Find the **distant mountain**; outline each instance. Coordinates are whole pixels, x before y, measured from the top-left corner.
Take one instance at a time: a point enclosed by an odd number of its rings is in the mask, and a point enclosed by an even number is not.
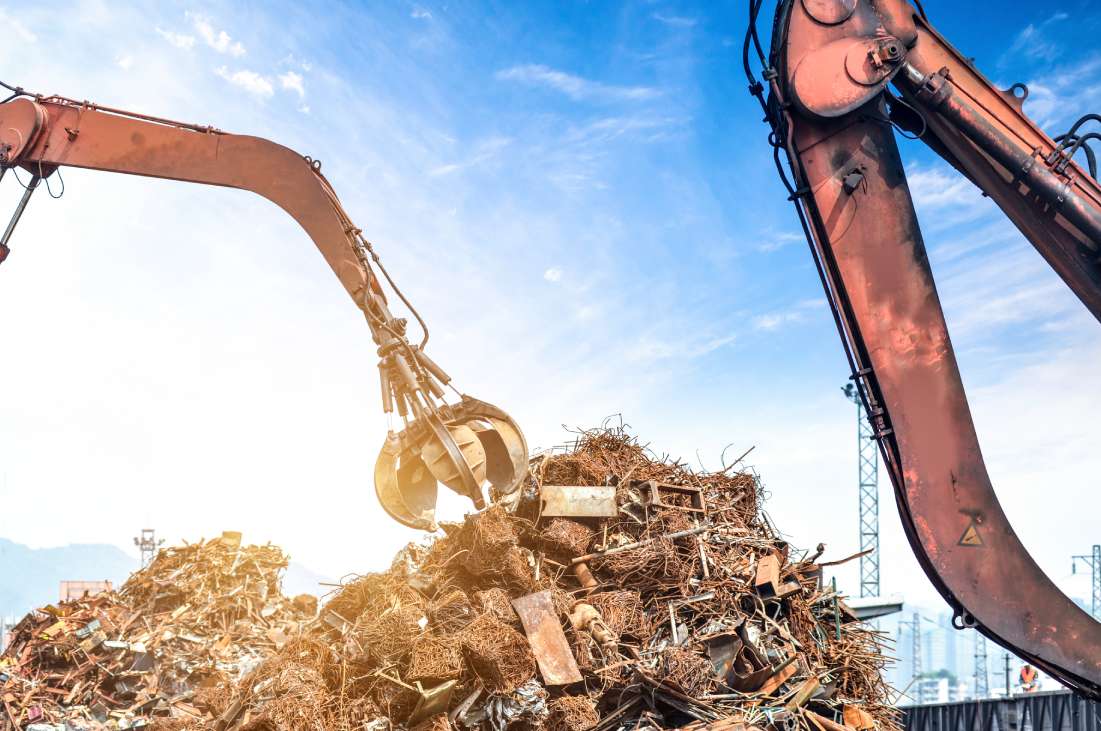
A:
[[[117,589],[139,565],[138,559],[115,546],[104,544],[76,544],[53,548],[34,549],[0,537],[0,616],[19,618],[31,610],[58,601],[61,581],[71,580],[88,581],[110,580]],[[321,597],[328,589],[318,584],[329,579],[295,562],[291,562],[284,575],[283,592],[290,597],[304,592]]]
[[[138,560],[115,546],[103,544],[77,544],[53,548],[35,549],[0,538],[0,613],[17,618],[34,608],[59,601],[60,581],[71,580],[93,581],[110,580],[116,588],[138,567]]]

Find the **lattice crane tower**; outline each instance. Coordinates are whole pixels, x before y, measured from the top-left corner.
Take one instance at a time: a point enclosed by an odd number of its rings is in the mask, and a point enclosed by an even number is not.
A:
[[[1091,555],[1078,555],[1072,556],[1072,574],[1076,571],[1077,564],[1080,560],[1091,569],[1091,585],[1092,589],[1091,608],[1090,613],[1096,620],[1101,621],[1101,545],[1093,545]]]
[[[987,645],[985,636],[975,631],[974,662],[974,679],[975,697],[978,699],[989,697],[989,686],[987,656]]]
[[[863,404],[855,385],[851,383],[842,388],[845,395],[857,405],[857,428],[860,550],[866,554],[860,557],[860,597],[880,597],[879,518],[879,492],[878,488],[879,454],[873,426],[866,416]]]

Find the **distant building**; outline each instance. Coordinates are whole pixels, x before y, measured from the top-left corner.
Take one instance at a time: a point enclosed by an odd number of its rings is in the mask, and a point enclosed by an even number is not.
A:
[[[923,677],[915,683],[911,694],[917,704],[922,705],[944,702],[942,698],[947,698],[948,678]]]
[[[967,695],[968,687],[966,683],[956,682],[953,678],[945,676],[937,677],[924,677],[915,683],[915,687],[911,694],[916,704],[924,704],[949,703],[959,701]]]
[[[954,630],[942,631],[944,650],[944,662],[942,667],[955,677],[961,677],[960,666],[960,652],[963,648],[961,640],[962,636],[959,631]],[[942,627],[946,625],[951,626],[951,615],[941,614],[938,619]]]

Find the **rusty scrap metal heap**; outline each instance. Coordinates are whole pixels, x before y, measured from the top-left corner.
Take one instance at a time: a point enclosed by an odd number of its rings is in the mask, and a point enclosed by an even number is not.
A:
[[[784,543],[760,510],[757,478],[734,468],[704,474],[656,457],[622,430],[582,432],[571,447],[535,458],[514,514],[495,505],[399,552],[389,570],[348,579],[321,609],[297,606],[278,591],[278,575],[286,560],[273,546],[243,549],[221,540],[166,550],[115,594],[44,609],[24,619],[3,662],[3,729],[151,728],[196,731],[403,731],[610,731],[688,727],[695,731],[898,731],[881,670],[885,663],[880,635],[854,618],[836,593],[822,582],[822,564]]]
[[[387,571],[348,580],[322,609],[312,630],[260,665],[210,724],[187,729],[413,729],[417,731],[532,729],[572,731],[662,728],[852,731],[898,728],[880,671],[885,663],[880,635],[854,618],[834,591],[823,585],[821,563],[799,554],[779,538],[759,510],[759,486],[755,475],[732,470],[703,474],[655,457],[623,431],[598,430],[581,434],[571,449],[534,459],[525,495],[514,515],[496,507],[443,527],[443,537],[404,548]]]
[[[29,729],[33,731],[148,727],[155,717],[204,718],[204,708],[225,703],[236,683],[286,643],[317,611],[305,599],[289,600],[279,591],[280,574],[288,560],[281,550],[271,545],[241,547],[239,534],[228,533],[217,539],[162,550],[149,566],[133,575],[119,591],[42,608],[27,615],[13,630],[11,640],[0,660],[0,729]]]

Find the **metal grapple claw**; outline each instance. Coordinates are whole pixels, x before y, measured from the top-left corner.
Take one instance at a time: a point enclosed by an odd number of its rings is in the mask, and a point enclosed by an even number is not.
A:
[[[358,297],[378,350],[382,408],[392,418],[395,413],[405,424],[399,432],[391,429],[375,463],[374,479],[378,500],[390,517],[411,528],[436,531],[435,509],[439,483],[472,500],[477,510],[486,507],[485,489],[489,488],[489,500],[513,509],[519,497],[519,485],[527,474],[528,454],[523,434],[513,420],[497,407],[454,391],[449,375],[424,352],[429,333],[423,320],[396,286],[381,264],[370,243],[353,227],[360,262],[367,277],[367,285]],[[419,344],[412,344],[407,336],[407,320],[394,316],[382,291],[382,281],[374,275],[373,261],[385,279],[419,323],[424,335]],[[447,403],[444,396],[448,388],[461,398],[457,403]]]
[[[519,497],[521,484],[527,473],[528,453],[524,437],[518,426],[507,414],[491,404],[464,396],[457,404],[442,406],[435,412],[413,421],[400,433],[390,432],[375,464],[375,487],[379,502],[390,516],[408,527],[429,531],[436,531],[435,510],[439,483],[471,499],[478,510],[486,506],[485,490],[488,485],[490,501],[512,508]]]

